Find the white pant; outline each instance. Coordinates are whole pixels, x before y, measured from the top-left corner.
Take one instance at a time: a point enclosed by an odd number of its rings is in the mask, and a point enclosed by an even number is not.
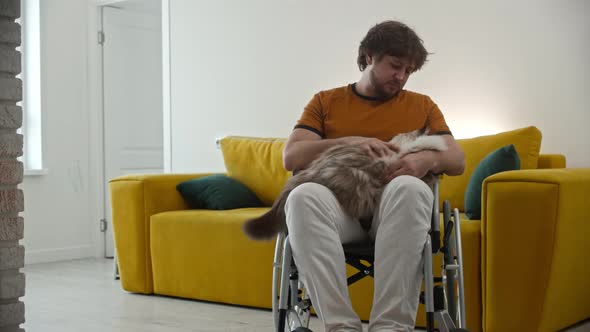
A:
[[[369,332],[386,331],[412,331],[414,327],[422,278],[422,253],[430,225],[433,201],[433,192],[423,181],[411,176],[399,176],[387,185],[375,214],[368,235],[361,227],[359,222],[346,215],[332,192],[324,186],[313,183],[302,184],[290,193],[285,207],[290,241],[301,279],[308,291],[315,309],[324,324],[326,332],[341,331],[362,331],[361,321],[352,307],[348,291],[345,261],[342,244],[373,240],[375,244],[374,283],[374,296],[369,326]]]

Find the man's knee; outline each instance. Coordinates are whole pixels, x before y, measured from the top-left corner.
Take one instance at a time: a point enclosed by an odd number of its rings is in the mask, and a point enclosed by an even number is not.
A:
[[[407,232],[409,235],[418,232],[422,233],[429,227],[431,220],[431,211],[434,200],[433,192],[429,186],[421,180],[412,176],[399,176],[391,181],[386,187],[381,199],[382,218],[386,218],[380,222],[398,225],[406,223],[413,226],[419,225],[424,226],[419,228],[411,227],[404,227],[399,231]],[[389,213],[396,211],[394,217],[383,211],[389,211]]]
[[[287,225],[290,230],[293,223],[297,226],[305,227],[302,224],[307,222],[309,218],[298,218],[296,222],[289,217],[300,214],[303,215],[316,204],[325,195],[331,192],[326,187],[316,183],[303,183],[291,191],[285,204],[285,211],[287,215]]]
[[[394,179],[386,186],[384,191],[384,195],[393,195],[406,197],[410,199],[419,199],[427,201],[432,201],[434,197],[431,188],[423,181],[415,177],[406,175],[402,175]]]
[[[291,191],[287,199],[286,204],[287,207],[301,208],[306,206],[310,204],[314,199],[321,195],[326,191],[330,191],[325,187],[316,183],[303,183]]]

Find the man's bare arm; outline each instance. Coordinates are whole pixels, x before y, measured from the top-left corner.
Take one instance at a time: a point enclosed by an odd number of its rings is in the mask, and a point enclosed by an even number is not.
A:
[[[305,129],[297,128],[290,135],[285,145],[283,153],[283,164],[286,170],[291,171],[298,169],[303,169],[321,153],[334,145],[342,143],[342,139],[322,139],[321,136],[309,130]]]
[[[448,175],[459,175],[463,173],[465,165],[464,154],[462,150],[455,140],[451,135],[442,135],[447,146],[447,150],[441,151],[426,150],[408,154],[401,158],[399,164],[398,162],[386,177],[387,182],[400,175],[409,175],[422,178],[429,172],[436,174],[444,173]]]
[[[465,164],[465,159],[463,151],[456,141],[452,135],[442,135],[443,138],[447,146],[447,150],[440,152],[434,152],[435,156],[436,164],[430,171],[436,174],[444,173],[452,176],[456,175],[460,175],[464,172]]]

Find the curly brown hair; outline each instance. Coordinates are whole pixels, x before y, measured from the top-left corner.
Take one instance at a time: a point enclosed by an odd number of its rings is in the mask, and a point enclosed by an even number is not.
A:
[[[367,66],[367,61],[366,57],[369,55],[378,59],[385,55],[389,55],[409,59],[414,65],[415,72],[419,70],[427,60],[428,53],[423,45],[423,42],[413,30],[403,23],[396,21],[384,21],[371,28],[360,44],[357,61],[360,71],[364,71]]]

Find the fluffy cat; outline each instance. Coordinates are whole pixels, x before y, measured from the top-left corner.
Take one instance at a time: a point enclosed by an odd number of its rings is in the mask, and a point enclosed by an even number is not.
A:
[[[426,135],[420,129],[412,132],[396,135],[390,142],[399,147],[399,151],[386,156],[377,158],[373,156],[365,149],[359,146],[345,144],[333,146],[321,154],[306,168],[289,179],[270,210],[260,217],[247,221],[243,227],[244,232],[251,238],[257,240],[270,239],[280,232],[286,230],[286,222],[284,208],[289,193],[300,184],[308,182],[314,182],[325,186],[332,191],[347,214],[363,223],[371,216],[378,203],[385,185],[385,172],[403,156],[410,153],[428,149],[442,151],[447,148],[442,137],[437,135],[432,136]],[[422,179],[428,183],[434,176],[430,174]]]

